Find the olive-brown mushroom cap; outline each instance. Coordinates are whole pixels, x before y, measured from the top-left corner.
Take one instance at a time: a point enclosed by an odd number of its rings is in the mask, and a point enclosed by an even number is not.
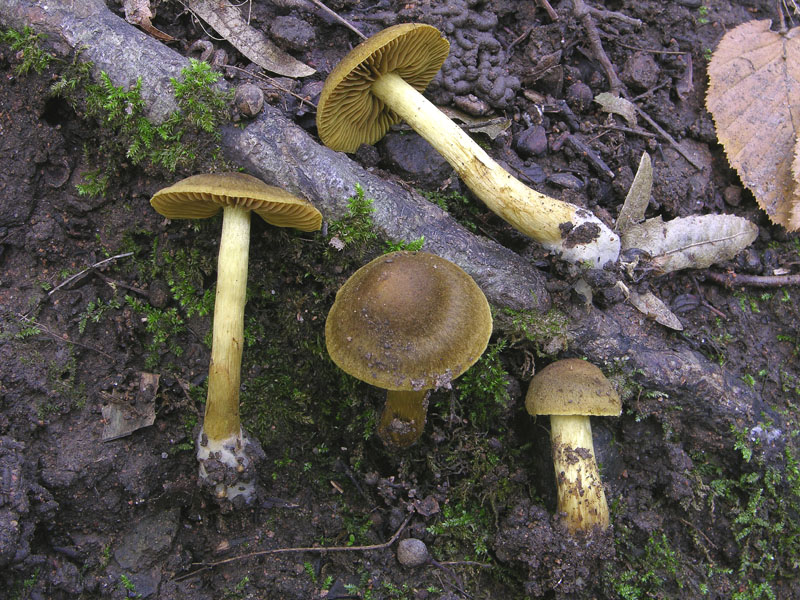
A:
[[[549,364],[532,378],[526,397],[526,408],[530,415],[574,415],[597,416],[619,416],[621,412],[621,401],[615,389],[597,366],[580,359],[564,359]]]
[[[321,213],[308,201],[297,197],[279,188],[268,185],[253,176],[236,172],[223,173],[201,174],[191,176],[157,192],[151,199],[151,204],[156,211],[169,219],[195,219],[212,217],[224,206],[238,206],[250,209],[270,224],[281,227],[290,227],[305,231],[320,230],[322,219]]]
[[[381,139],[392,125],[402,120],[379,99],[370,92],[371,84],[385,73],[394,72],[420,92],[424,90],[442,66],[449,52],[449,43],[434,26],[420,24],[406,23],[387,28],[360,44],[341,60],[328,77],[318,102],[317,113],[318,134],[325,145],[337,151],[355,152],[362,143],[372,144]]]
[[[334,362],[344,371],[370,384],[389,390],[423,390],[447,385],[474,364],[484,351],[491,335],[492,319],[489,305],[482,291],[467,273],[451,262],[429,253],[400,251],[381,256],[357,270],[340,289],[327,318],[325,330],[327,349]]]

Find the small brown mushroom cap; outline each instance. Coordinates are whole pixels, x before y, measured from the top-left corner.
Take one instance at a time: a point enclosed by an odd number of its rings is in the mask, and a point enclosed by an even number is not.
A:
[[[344,371],[370,384],[389,390],[422,390],[446,386],[478,360],[485,349],[492,331],[492,319],[489,305],[482,291],[468,274],[450,261],[428,253],[400,251],[384,255],[363,266],[352,275],[339,291],[327,318],[325,330],[327,349],[334,362]]]
[[[224,206],[238,206],[248,208],[263,218],[267,222],[278,227],[290,227],[305,231],[320,230],[322,219],[321,213],[307,200],[296,197],[282,189],[268,185],[255,177],[239,172],[200,174],[191,176],[157,192],[151,199],[151,204],[156,211],[169,219],[195,219],[212,217]]]
[[[381,139],[392,125],[402,120],[369,90],[373,82],[386,72],[395,72],[418,91],[424,90],[442,66],[449,52],[449,43],[435,27],[422,24],[405,23],[387,28],[360,44],[341,60],[328,77],[319,99],[317,110],[317,122],[318,134],[325,145],[337,151],[355,152],[362,143],[372,144]]]
[[[597,416],[619,416],[621,412],[621,400],[612,385],[597,366],[580,359],[564,359],[549,364],[532,378],[526,397],[526,408],[530,415],[574,415]]]

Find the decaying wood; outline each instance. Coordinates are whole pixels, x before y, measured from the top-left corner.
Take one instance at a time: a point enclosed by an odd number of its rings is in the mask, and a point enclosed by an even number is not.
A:
[[[502,318],[504,308],[544,312],[551,303],[541,273],[515,253],[458,225],[449,215],[414,192],[373,175],[341,153],[328,150],[276,110],[267,106],[262,114],[244,129],[232,127],[225,129],[222,142],[229,158],[269,183],[279,185],[312,201],[329,221],[342,216],[347,210],[346,199],[352,196],[357,182],[374,201],[374,221],[381,235],[392,240],[413,240],[425,235],[425,249],[457,263],[474,277]],[[645,387],[668,395],[671,408],[679,408],[680,420],[672,426],[703,438],[707,448],[711,439],[723,440],[732,422],[741,427],[767,412],[777,425],[783,420],[766,408],[756,392],[741,384],[733,374],[691,349],[684,341],[623,303],[606,310],[558,307],[569,312],[568,351],[606,367],[616,360]],[[151,119],[161,120],[175,108],[169,77],[177,77],[188,60],[112,14],[101,0],[0,0],[0,26],[20,28],[26,24],[47,35],[50,47],[63,53],[83,47],[83,57],[94,62],[96,72],[106,71],[114,83],[129,85],[142,78],[142,91]],[[498,328],[510,328],[509,319],[497,318]]]

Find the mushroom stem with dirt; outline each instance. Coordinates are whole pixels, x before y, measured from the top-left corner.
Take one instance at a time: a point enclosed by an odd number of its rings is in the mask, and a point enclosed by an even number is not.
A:
[[[426,419],[428,394],[435,388],[450,388],[450,383],[476,362],[485,349],[492,332],[492,319],[488,301],[473,279],[459,267],[447,260],[425,252],[398,251],[379,257],[357,270],[339,290],[326,320],[325,331],[327,349],[331,358],[342,370],[363,381],[387,390],[386,402],[378,428],[379,435],[389,447],[406,448],[415,443],[423,432]]]
[[[397,121],[404,120],[448,161],[472,192],[494,212],[518,230],[569,261],[581,263],[589,261],[595,268],[618,258],[620,247],[619,237],[590,211],[532,190],[500,166],[465,132],[421,94],[438,71],[448,54],[449,44],[433,26],[418,24],[402,24],[385,29],[362,43],[345,56],[328,77],[320,97],[317,112],[318,133],[323,143],[335,150],[353,152],[363,143],[376,143]]]
[[[590,416],[620,416],[622,404],[617,393],[598,367],[580,359],[565,359],[551,363],[532,378],[526,398],[526,407],[530,415],[550,415],[552,455],[557,485],[557,511],[564,515],[564,523],[570,532],[589,531],[596,527],[604,530],[609,527],[610,520],[607,502],[595,456],[590,420]]]
[[[197,449],[201,482],[213,488],[218,498],[243,498],[245,502],[252,498],[255,488],[254,458],[262,452],[255,442],[250,440],[241,426],[239,411],[239,396],[244,334],[244,311],[246,299],[250,236],[251,212],[255,212],[270,224],[310,231],[321,229],[321,213],[308,202],[243,173],[218,173],[195,175],[157,192],[150,201],[156,211],[170,219],[192,219],[212,217],[222,209],[223,218],[218,257],[217,279],[207,397],[203,424],[198,440]]]

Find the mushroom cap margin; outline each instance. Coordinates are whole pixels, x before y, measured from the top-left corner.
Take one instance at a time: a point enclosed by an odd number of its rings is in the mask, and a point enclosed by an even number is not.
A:
[[[317,109],[317,127],[319,136],[325,145],[337,151],[355,152],[361,144],[373,144],[382,138],[391,126],[402,120],[370,91],[371,84],[385,72],[395,72],[418,91],[422,92],[440,69],[449,52],[449,43],[435,27],[426,24],[404,23],[387,28],[361,43],[341,60],[327,78],[319,99]]]
[[[297,197],[282,189],[265,183],[259,179],[248,174],[236,172],[193,175],[157,192],[151,199],[151,206],[158,212],[169,219],[195,219],[212,217],[224,206],[238,206],[250,209],[270,224],[280,227],[290,227],[305,231],[313,231],[321,229],[322,215],[308,200]]]
[[[598,367],[586,361],[574,358],[555,361],[534,375],[529,386],[525,402],[528,413],[532,415],[574,415],[597,416],[619,416],[621,412],[621,400],[615,389]]]
[[[327,350],[334,363],[347,373],[372,385],[389,390],[418,390],[449,386],[450,381],[463,373],[478,360],[487,346],[492,330],[492,318],[489,304],[480,288],[468,274],[450,261],[428,253],[400,251],[378,257],[355,272],[340,289],[327,318],[325,328]]]

